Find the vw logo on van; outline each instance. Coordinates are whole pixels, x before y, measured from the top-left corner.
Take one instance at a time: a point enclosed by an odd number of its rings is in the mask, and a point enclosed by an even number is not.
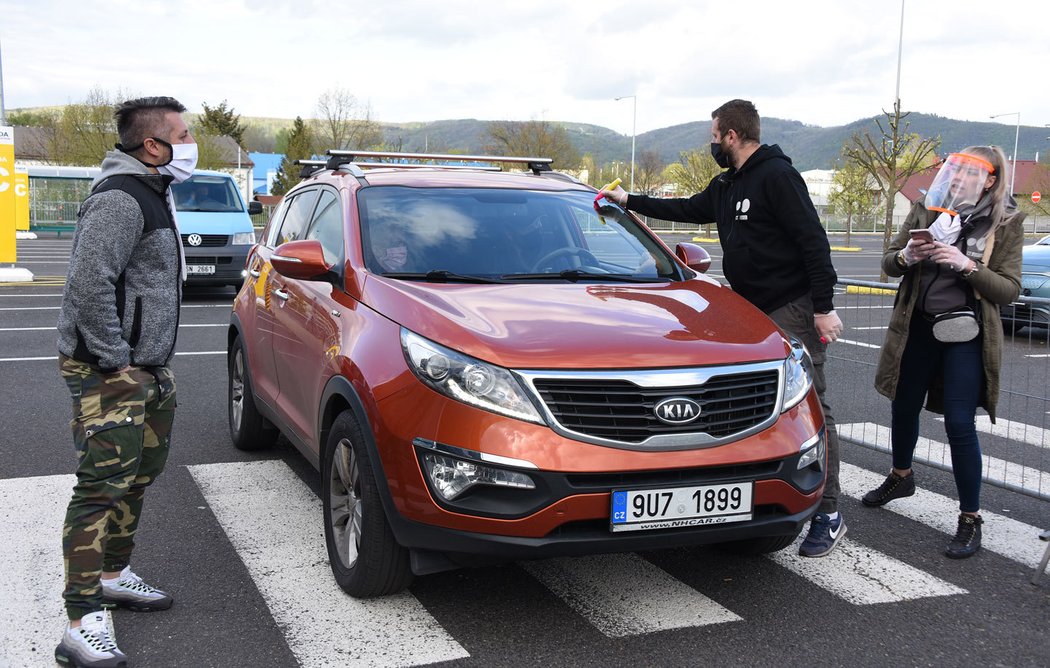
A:
[[[682,397],[673,397],[662,400],[654,406],[654,414],[662,422],[673,425],[683,425],[694,421],[700,416],[701,408],[698,403],[690,399]]]
[[[199,246],[202,244],[203,240],[200,234],[194,234],[196,233],[188,235],[187,239],[187,243],[192,246]]]

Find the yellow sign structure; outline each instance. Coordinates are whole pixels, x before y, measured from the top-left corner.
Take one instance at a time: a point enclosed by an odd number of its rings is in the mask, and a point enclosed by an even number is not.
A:
[[[15,183],[14,187],[15,201],[15,227],[16,231],[28,232],[30,228],[29,184],[28,170],[20,167],[15,167]]]
[[[16,262],[15,203],[14,135],[12,126],[0,126],[0,263],[12,263]]]

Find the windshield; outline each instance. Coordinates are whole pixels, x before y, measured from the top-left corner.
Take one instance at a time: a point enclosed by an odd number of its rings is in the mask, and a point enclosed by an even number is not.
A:
[[[186,212],[243,212],[243,206],[234,186],[232,179],[220,176],[202,175],[195,175],[181,183],[171,185],[177,211]]]
[[[365,264],[373,272],[408,278],[427,278],[442,274],[510,280],[601,280],[602,276],[643,280],[678,280],[677,265],[662,246],[618,207],[602,202],[601,215],[594,209],[593,195],[585,192],[562,192],[486,189],[417,188],[376,186],[362,189],[358,197]]]

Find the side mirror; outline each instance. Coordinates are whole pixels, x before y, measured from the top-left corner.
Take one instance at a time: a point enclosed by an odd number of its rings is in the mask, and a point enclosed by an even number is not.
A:
[[[698,245],[690,243],[678,243],[675,250],[676,255],[680,260],[690,268],[701,273],[706,273],[711,264],[711,258],[707,251],[702,247]]]
[[[262,203],[256,200],[248,201],[248,215],[257,215],[263,213],[263,207]]]
[[[324,278],[332,268],[325,260],[321,244],[316,240],[299,240],[285,243],[276,248],[270,259],[273,268],[280,274],[288,278],[302,280],[318,280]]]

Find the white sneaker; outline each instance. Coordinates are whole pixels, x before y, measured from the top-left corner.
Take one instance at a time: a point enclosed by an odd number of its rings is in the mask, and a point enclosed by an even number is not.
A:
[[[55,658],[60,664],[82,668],[121,668],[127,666],[125,654],[121,652],[117,646],[109,611],[104,610],[90,613],[81,618],[81,625],[77,628],[67,627],[62,639],[55,651]]]
[[[165,592],[147,584],[141,578],[131,571],[130,566],[125,566],[115,584],[111,584],[103,579],[102,583],[103,607],[120,607],[139,612],[165,610],[171,607],[173,603],[173,598]]]

